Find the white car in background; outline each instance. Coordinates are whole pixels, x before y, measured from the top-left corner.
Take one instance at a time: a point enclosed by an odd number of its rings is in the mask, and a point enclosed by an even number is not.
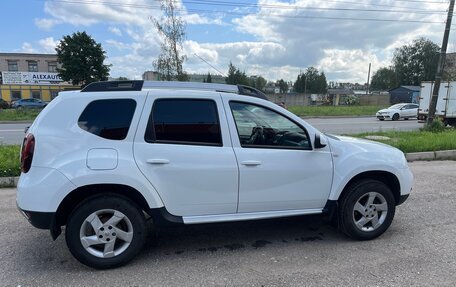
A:
[[[385,119],[390,119],[394,121],[402,118],[406,120],[410,118],[416,118],[417,116],[418,108],[418,104],[408,103],[400,103],[392,106],[386,109],[379,110],[376,114],[377,120],[378,118],[381,122]]]

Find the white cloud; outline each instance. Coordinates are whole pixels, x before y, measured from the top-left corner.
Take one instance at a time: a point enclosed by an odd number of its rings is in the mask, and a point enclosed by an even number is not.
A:
[[[46,37],[48,38],[38,40],[38,44],[40,45],[42,51],[46,53],[52,53],[50,54],[56,53],[55,49],[59,42],[59,41],[53,39],[55,38],[51,37]]]
[[[54,19],[36,18],[35,21],[35,25],[39,28],[43,30],[47,31],[51,30],[54,26],[61,23],[61,21]]]
[[[381,0],[374,2],[367,0],[361,0],[347,7],[347,3],[338,1],[300,0],[258,0],[258,9],[246,7],[242,8],[232,7],[231,13],[241,13],[232,20],[227,20],[230,14],[216,13],[196,14],[188,11],[181,0],[176,0],[176,4],[179,11],[189,26],[194,25],[224,25],[229,33],[237,32],[241,35],[235,40],[221,37],[215,39],[193,40],[202,36],[188,35],[183,48],[188,58],[184,68],[189,72],[207,73],[215,71],[199,57],[226,73],[229,62],[250,74],[259,74],[271,80],[283,78],[287,80],[295,80],[298,73],[313,65],[327,74],[327,80],[365,82],[368,64],[372,62],[372,71],[389,64],[395,49],[419,37],[427,37],[439,43],[443,32],[444,13],[430,14],[420,14],[412,13],[421,9],[444,11],[446,6],[433,3],[422,3],[419,8],[407,1]],[[140,77],[143,71],[153,69],[152,63],[158,54],[160,40],[151,23],[150,17],[160,18],[161,12],[156,3],[145,0],[126,0],[118,5],[106,2],[72,3],[45,1],[45,10],[51,19],[36,19],[35,24],[43,29],[49,29],[60,22],[78,26],[89,26],[101,23],[110,25],[108,30],[114,35],[123,37],[121,41],[112,39],[104,41],[109,59],[113,66],[111,71],[113,76]],[[395,20],[391,22],[378,22],[329,19],[332,18],[374,18]],[[385,13],[377,11],[331,10],[329,9],[350,9],[397,10],[407,10],[407,13]],[[443,24],[395,22],[397,20],[432,21],[439,21]],[[52,46],[52,40],[48,40],[46,45],[39,43],[43,50]],[[33,50],[32,46],[24,44],[23,49]]]
[[[122,36],[122,33],[120,29],[116,27],[109,27],[108,29],[109,31],[117,36]]]
[[[22,44],[21,51],[21,52],[26,53],[36,53],[37,51],[37,50],[33,48],[31,44],[29,42],[25,42]]]

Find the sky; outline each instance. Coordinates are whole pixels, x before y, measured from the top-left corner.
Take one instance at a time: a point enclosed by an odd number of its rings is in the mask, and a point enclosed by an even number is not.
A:
[[[226,74],[230,62],[249,75],[260,75],[271,81],[282,80],[295,81],[299,73],[312,66],[324,72],[328,81],[366,83],[369,64],[372,63],[372,72],[391,64],[395,49],[422,37],[432,40],[440,46],[442,41],[449,1],[439,0],[296,0],[291,1],[263,0],[175,0],[178,13],[186,22],[186,36],[183,45],[183,52],[187,58],[183,68],[189,73],[210,74]],[[139,80],[144,71],[154,69],[152,63],[159,53],[161,39],[153,25],[152,19],[159,19],[162,15],[159,0],[0,0],[0,26],[0,52],[55,53],[55,47],[64,36],[79,31],[85,31],[101,44],[106,53],[106,63],[111,64],[111,77],[126,77]],[[455,52],[456,38],[450,33],[448,52]]]

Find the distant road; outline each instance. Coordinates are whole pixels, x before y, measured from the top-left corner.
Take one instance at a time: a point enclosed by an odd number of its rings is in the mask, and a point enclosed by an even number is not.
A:
[[[309,123],[321,131],[334,134],[351,134],[365,132],[398,130],[403,131],[417,130],[424,125],[416,120],[384,121],[380,121],[373,117],[356,117],[354,118],[308,118],[304,120]],[[19,123],[12,124],[0,124],[0,144],[21,144],[24,136],[24,129],[31,124]]]
[[[31,125],[31,123],[14,123],[12,124],[0,124],[0,144],[21,144],[24,137],[24,132],[25,128]]]
[[[409,120],[389,121],[380,121],[373,117],[357,117],[353,118],[313,118],[303,119],[322,132],[336,134],[351,134],[367,132],[387,131],[391,131],[395,130],[400,131],[410,131],[417,130],[423,126],[423,123],[419,123],[416,119]]]

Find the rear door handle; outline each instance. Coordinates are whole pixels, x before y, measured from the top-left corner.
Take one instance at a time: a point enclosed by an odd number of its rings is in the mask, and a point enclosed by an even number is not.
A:
[[[242,161],[241,164],[247,166],[256,166],[261,165],[261,161],[252,160],[248,160],[246,161]]]
[[[169,160],[165,159],[148,159],[145,161],[149,164],[169,164],[170,162]]]

